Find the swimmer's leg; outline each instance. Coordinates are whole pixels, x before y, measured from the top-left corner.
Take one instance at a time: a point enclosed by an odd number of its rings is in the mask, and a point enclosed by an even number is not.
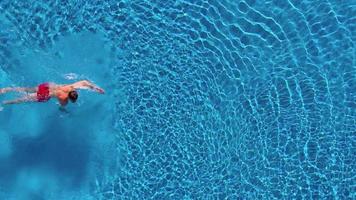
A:
[[[37,92],[37,87],[28,88],[24,87],[8,87],[4,88],[1,88],[0,90],[0,94],[4,94],[5,93],[14,91],[15,92]]]
[[[7,101],[3,101],[3,104],[16,104],[28,102],[33,102],[37,101],[37,95],[36,93],[32,93],[32,94],[27,95],[17,99]]]

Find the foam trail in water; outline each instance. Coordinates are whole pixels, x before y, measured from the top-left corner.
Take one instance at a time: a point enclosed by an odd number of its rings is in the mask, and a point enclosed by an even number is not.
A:
[[[74,80],[78,79],[78,75],[74,73],[66,73],[68,74],[64,74],[63,77],[68,80]]]

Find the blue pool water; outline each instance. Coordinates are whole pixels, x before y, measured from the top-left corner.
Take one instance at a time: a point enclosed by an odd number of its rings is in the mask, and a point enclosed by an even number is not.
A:
[[[78,103],[68,105],[68,113],[60,111],[54,100],[48,103],[4,106],[0,114],[0,199],[198,199],[356,199],[355,146],[356,142],[355,81],[355,30],[356,2],[349,0],[268,0],[264,1],[250,0],[145,0],[97,0],[85,1],[1,0],[0,5],[0,87],[15,86],[33,86],[48,81],[67,83],[88,78],[108,91],[104,96],[81,90]],[[16,97],[16,94],[0,95],[0,101]]]

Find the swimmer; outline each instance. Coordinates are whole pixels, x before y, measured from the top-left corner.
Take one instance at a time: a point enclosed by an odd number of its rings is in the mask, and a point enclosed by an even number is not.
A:
[[[36,87],[31,88],[11,87],[4,88],[0,89],[0,95],[9,92],[23,92],[28,93],[21,98],[8,101],[4,101],[3,104],[16,104],[28,102],[47,102],[52,97],[57,98],[59,102],[62,107],[66,106],[69,99],[73,103],[75,103],[78,97],[77,89],[86,89],[98,92],[98,93],[103,94],[106,92],[103,89],[90,82],[86,80],[82,80],[72,84],[62,85],[58,85],[54,83],[43,83]]]

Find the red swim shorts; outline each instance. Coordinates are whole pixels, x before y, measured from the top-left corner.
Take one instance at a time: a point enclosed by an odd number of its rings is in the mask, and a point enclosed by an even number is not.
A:
[[[37,94],[37,98],[38,102],[44,102],[48,101],[51,97],[50,98],[49,83],[43,83],[38,86]]]

